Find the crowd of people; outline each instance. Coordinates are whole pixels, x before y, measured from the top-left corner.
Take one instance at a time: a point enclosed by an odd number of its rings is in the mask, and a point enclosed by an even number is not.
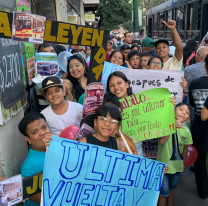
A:
[[[174,194],[179,178],[181,172],[183,172],[188,150],[188,145],[192,144],[197,149],[198,157],[192,169],[195,174],[197,190],[200,197],[204,199],[208,198],[208,173],[206,164],[208,164],[208,138],[207,134],[208,118],[208,48],[207,39],[204,40],[204,46],[198,47],[196,41],[192,39],[188,40],[184,48],[180,37],[176,29],[176,21],[171,20],[162,23],[171,31],[173,37],[174,53],[170,55],[170,46],[169,41],[162,39],[155,41],[151,38],[144,38],[140,43],[140,40],[134,40],[131,32],[125,33],[123,43],[120,38],[109,37],[106,49],[106,61],[121,66],[131,69],[156,70],[169,70],[184,71],[184,75],[180,84],[183,90],[183,98],[180,103],[176,105],[175,97],[171,97],[170,101],[175,105],[175,115],[177,132],[180,152],[184,160],[180,161],[170,161],[172,153],[172,141],[171,136],[160,137],[158,140],[158,149],[157,160],[169,164],[164,170],[164,176],[158,201],[158,206],[172,205]],[[51,141],[53,136],[59,136],[62,130],[69,126],[80,126],[82,115],[83,106],[77,102],[81,96],[85,91],[87,85],[88,69],[90,59],[91,51],[90,47],[85,50],[72,45],[68,51],[74,54],[67,59],[67,73],[60,71],[57,76],[52,76],[45,78],[41,84],[35,84],[35,87],[39,104],[39,112],[33,112],[25,115],[19,124],[19,130],[24,136],[29,145],[29,152],[27,157],[21,167],[21,173],[24,178],[43,171],[45,152]],[[122,124],[122,118],[120,110],[121,106],[119,100],[133,94],[131,86],[127,76],[117,70],[108,76],[106,93],[103,99],[103,103],[94,116],[94,124],[95,134],[81,138],[79,141],[127,152],[121,141],[116,138],[120,136],[119,129]],[[52,44],[48,43],[39,46],[38,52],[46,52],[59,53],[66,50],[62,45],[56,46]],[[37,193],[24,202],[25,206],[36,206],[40,205],[41,197],[41,193]],[[141,142],[134,144],[132,139],[123,133],[124,137],[133,145],[133,154],[143,156]]]

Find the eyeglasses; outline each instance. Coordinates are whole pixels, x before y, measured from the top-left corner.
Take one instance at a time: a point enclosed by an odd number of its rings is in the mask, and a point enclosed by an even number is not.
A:
[[[105,117],[101,116],[98,116],[98,118],[102,124],[104,124],[108,122],[112,124],[112,125],[116,125],[120,122],[117,120],[113,119],[109,120]]]
[[[151,62],[151,64],[155,66],[155,65],[160,66],[162,66],[162,62]]]

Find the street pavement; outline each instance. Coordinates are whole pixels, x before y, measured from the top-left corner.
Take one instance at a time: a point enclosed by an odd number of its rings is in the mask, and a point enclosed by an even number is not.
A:
[[[201,199],[198,195],[195,180],[195,176],[193,172],[191,172],[189,167],[185,169],[183,173],[181,173],[178,185],[176,190],[175,191],[174,195],[173,206],[208,206],[208,197],[205,201],[205,199]]]

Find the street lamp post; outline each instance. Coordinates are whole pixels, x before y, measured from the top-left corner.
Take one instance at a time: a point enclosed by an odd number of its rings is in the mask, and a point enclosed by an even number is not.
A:
[[[139,22],[138,7],[138,0],[133,0],[133,23],[135,35],[135,37],[137,37],[139,33]]]

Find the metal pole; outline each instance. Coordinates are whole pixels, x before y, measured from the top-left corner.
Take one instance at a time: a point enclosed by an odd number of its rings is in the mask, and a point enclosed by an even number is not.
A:
[[[138,8],[138,0],[133,0],[133,18],[134,32],[139,32],[139,23]]]

